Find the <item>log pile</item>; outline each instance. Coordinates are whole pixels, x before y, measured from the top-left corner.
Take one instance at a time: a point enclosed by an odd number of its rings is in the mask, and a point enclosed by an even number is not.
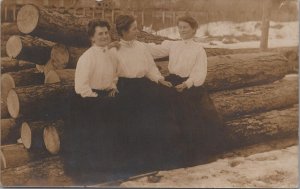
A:
[[[42,158],[60,153],[60,145],[63,138],[64,123],[62,119],[64,114],[68,111],[66,104],[74,91],[74,77],[77,60],[88,47],[89,42],[86,36],[85,27],[90,18],[77,17],[64,12],[57,12],[51,9],[37,7],[33,5],[25,5],[19,10],[16,24],[5,30],[6,48],[6,54],[1,60],[1,143],[5,144],[1,149],[1,156],[2,168],[8,168],[17,167]],[[282,49],[270,49],[265,52],[261,52],[257,49],[232,49],[206,48],[208,59],[208,74],[205,84],[208,88],[215,106],[226,122],[226,129],[230,135],[228,142],[235,146],[248,145],[274,139],[291,137],[297,134],[298,122],[298,74],[291,75],[295,70],[294,61],[298,60],[297,47]],[[138,41],[160,43],[167,38],[152,35],[145,32],[139,32]],[[156,61],[163,75],[168,75],[167,65],[169,61],[165,58]],[[112,30],[112,40],[117,40],[116,32]],[[16,144],[17,140],[23,144]]]

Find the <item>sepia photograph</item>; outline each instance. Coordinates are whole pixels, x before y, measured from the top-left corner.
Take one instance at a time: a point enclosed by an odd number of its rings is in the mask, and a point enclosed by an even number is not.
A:
[[[1,164],[0,187],[30,187],[159,188],[299,188],[298,153],[299,102],[298,89],[299,0],[1,0],[1,143],[0,158]]]

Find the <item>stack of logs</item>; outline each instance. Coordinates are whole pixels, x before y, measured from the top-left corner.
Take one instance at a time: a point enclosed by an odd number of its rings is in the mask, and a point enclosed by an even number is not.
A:
[[[45,8],[39,8],[33,5],[25,5],[19,11],[17,17],[17,24],[2,24],[2,41],[5,45],[5,52],[1,54],[8,57],[1,57],[1,144],[2,168],[8,168],[17,167],[52,154],[58,154],[60,150],[60,141],[63,136],[64,123],[62,119],[64,114],[68,110],[64,107],[74,87],[74,76],[76,64],[79,57],[88,47],[89,43],[85,30],[86,24],[91,18],[83,17],[79,18],[69,14],[65,14]],[[298,78],[296,66],[298,61],[298,47],[269,49],[265,52],[261,52],[257,49],[234,49],[206,48],[208,59],[208,74],[205,84],[211,92],[211,96],[219,112],[226,122],[226,129],[230,132],[229,142],[234,147],[252,144],[283,137],[296,137],[298,126]],[[138,36],[139,41],[160,43],[167,38],[150,35],[141,31]],[[167,61],[157,61],[158,66],[164,75],[168,74],[167,67]],[[117,39],[114,31],[111,38]]]

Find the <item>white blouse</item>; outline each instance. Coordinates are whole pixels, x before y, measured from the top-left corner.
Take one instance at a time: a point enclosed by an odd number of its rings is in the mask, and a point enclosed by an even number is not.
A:
[[[165,79],[164,78],[159,71],[155,63],[153,58],[147,48],[146,45],[140,42],[135,40],[133,41],[125,41],[121,39],[120,43],[120,47],[116,52],[116,56],[118,60],[118,76],[120,77],[131,78],[139,78],[146,77],[150,79],[151,81],[158,82],[158,80],[163,79]]]
[[[205,51],[203,47],[199,43],[194,41],[194,39],[188,39],[190,40],[172,41],[165,41],[160,45],[156,45],[151,43],[147,44],[148,49],[154,58],[159,58],[169,56],[169,60],[168,69],[171,74],[175,74],[181,77],[189,77],[185,82],[188,88],[192,86],[200,86],[204,83],[207,73],[207,56]]]
[[[116,84],[118,80],[117,73],[117,62],[114,56],[113,58],[113,52],[117,50],[114,48],[108,50],[107,47],[101,47],[94,45],[83,53],[79,59],[76,67],[75,76],[75,89],[76,93],[81,95],[83,97],[96,97],[97,93],[93,92],[92,89],[102,90],[109,89],[116,89]]]

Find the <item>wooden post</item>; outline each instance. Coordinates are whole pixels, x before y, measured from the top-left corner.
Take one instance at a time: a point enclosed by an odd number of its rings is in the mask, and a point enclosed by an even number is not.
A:
[[[102,12],[102,19],[104,19],[104,17],[105,11],[103,7]]]
[[[272,2],[269,0],[265,0],[261,2],[263,3],[262,25],[262,31],[261,35],[260,46],[261,50],[266,50],[268,47],[268,42],[269,30],[270,22],[271,4]]]
[[[7,21],[8,12],[8,8],[9,7],[5,6],[4,15],[4,20]]]
[[[93,6],[92,14],[93,20],[95,17],[95,6]]]
[[[144,8],[142,11],[142,26],[144,26]]]
[[[163,27],[165,27],[165,10],[163,10],[162,13],[162,17]]]
[[[16,5],[14,5],[13,8],[13,21],[16,21]]]
[[[111,21],[113,24],[115,22],[114,13],[115,15],[114,10],[115,9],[112,9],[111,18],[112,16]]]

